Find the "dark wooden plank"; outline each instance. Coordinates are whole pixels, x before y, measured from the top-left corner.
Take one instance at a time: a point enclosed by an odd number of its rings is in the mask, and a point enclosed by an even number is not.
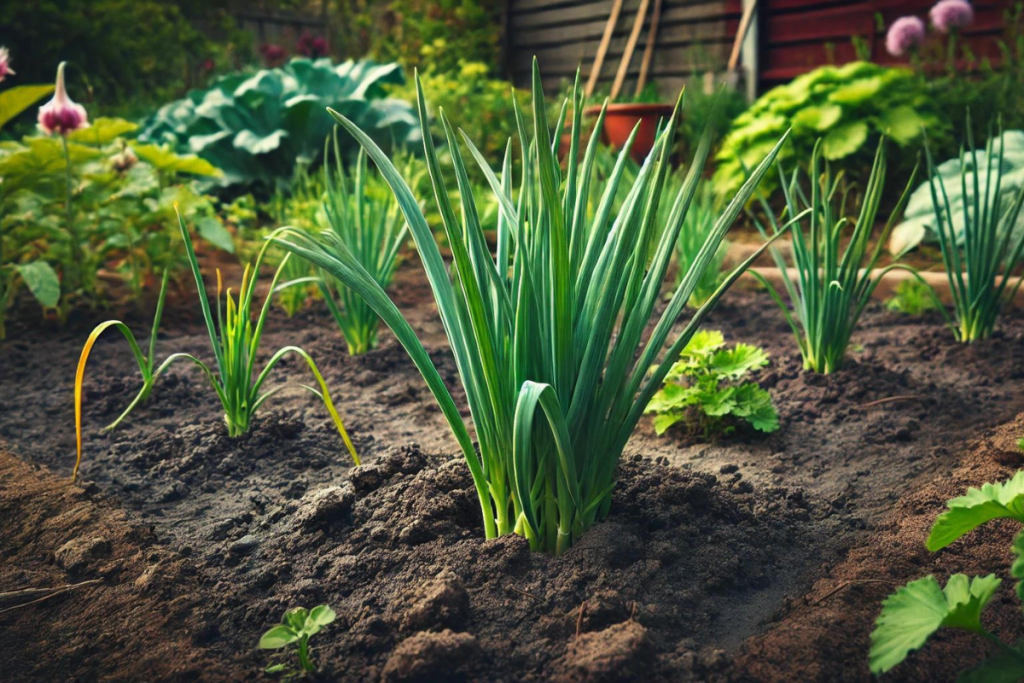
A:
[[[531,49],[541,46],[583,42],[591,44],[595,50],[601,35],[600,33],[578,31],[578,27],[554,27],[531,32],[528,36],[522,36],[512,43],[516,50]],[[727,22],[721,18],[712,18],[700,22],[666,23],[661,24],[659,30],[659,46],[662,41],[685,40],[697,41],[703,37],[716,38],[727,35]],[[620,44],[624,45],[629,36],[624,31],[613,34],[612,45]]]
[[[586,3],[586,4],[550,11],[510,16],[510,25],[514,36],[519,32],[551,28],[564,28],[585,26],[590,32],[602,30],[608,17],[608,2]],[[691,0],[687,2],[669,0],[664,5],[662,17],[665,22],[698,21],[728,13],[724,0]],[[624,4],[617,30],[627,34],[641,0],[627,0]]]

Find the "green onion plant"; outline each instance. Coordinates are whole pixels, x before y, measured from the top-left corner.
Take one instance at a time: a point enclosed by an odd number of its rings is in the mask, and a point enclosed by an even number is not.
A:
[[[953,219],[954,215],[943,179],[937,171],[930,150],[926,144],[930,188],[936,219],[936,231],[952,295],[955,320],[954,333],[959,341],[969,343],[990,337],[1000,313],[1014,297],[1022,279],[1010,288],[1010,276],[1024,260],[1024,231],[1014,231],[1024,200],[1024,186],[1008,200],[1001,191],[1004,169],[1002,135],[998,154],[993,154],[993,135],[987,142],[983,180],[969,123],[967,136],[970,152],[960,151],[961,168],[960,179],[964,220],[962,253],[957,243]],[[973,194],[968,191],[968,170],[973,184]]]
[[[289,385],[285,384],[261,393],[264,383],[277,363],[290,354],[295,354],[305,360],[319,387],[302,386],[324,403],[356,465],[360,462],[323,378],[311,356],[298,346],[285,346],[274,353],[260,372],[256,374],[256,360],[273,294],[285,264],[279,265],[257,318],[253,321],[253,310],[259,270],[271,241],[265,243],[254,263],[245,267],[237,301],[229,289],[224,293],[219,268],[217,272],[217,300],[215,321],[188,229],[179,213],[178,222],[197,287],[200,305],[216,362],[214,369],[189,353],[173,353],[154,370],[155,339],[163,304],[162,291],[149,344],[149,355],[144,357],[129,327],[118,321],[109,321],[96,327],[90,335],[80,357],[75,380],[75,406],[77,454],[73,477],[77,477],[82,455],[82,389],[86,362],[97,339],[107,327],[116,327],[126,337],[138,362],[144,383],[140,392],[124,412],[107,429],[113,429],[141,402],[149,396],[157,378],[178,360],[190,361],[201,369],[215,391],[224,411],[224,419],[230,436],[237,437],[248,432],[253,416],[267,399]]]
[[[827,374],[842,368],[853,331],[885,272],[898,268],[915,272],[903,264],[893,264],[873,273],[893,225],[891,217],[872,247],[872,240],[886,176],[886,162],[884,140],[879,144],[857,218],[854,222],[845,214],[849,192],[842,190],[842,174],[833,175],[818,141],[812,154],[810,166],[810,195],[802,188],[799,168],[788,174],[780,169],[785,200],[784,216],[800,217],[799,227],[792,230],[792,275],[780,250],[773,246],[771,250],[792,310],[784,302],[777,288],[760,275],[755,273],[785,314],[800,348],[805,369]],[[762,196],[760,202],[771,227],[771,233],[755,215],[754,222],[764,236],[780,233],[782,223]],[[899,214],[913,184],[913,176],[901,196],[893,217]]]
[[[487,539],[514,532],[527,538],[533,550],[561,554],[608,513],[618,464],[629,437],[678,356],[716,302],[754,257],[737,268],[676,335],[675,324],[727,231],[779,151],[776,145],[724,210],[704,246],[653,327],[649,327],[683,221],[695,193],[710,144],[707,135],[697,150],[685,181],[675,197],[663,197],[682,101],[681,97],[618,212],[611,209],[634,138],[622,150],[592,219],[587,219],[595,152],[605,114],[602,110],[582,160],[579,155],[584,98],[578,85],[563,105],[555,131],[571,116],[571,148],[563,171],[555,156],[557,140],[548,121],[537,60],[533,63],[533,127],[528,132],[522,110],[513,102],[522,155],[517,192],[513,191],[512,141],[507,144],[499,178],[467,135],[462,137],[500,205],[495,254],[490,253],[477,208],[484,199],[473,194],[458,138],[443,110],[437,113],[451,157],[462,210],[456,215],[428,125],[427,104],[417,78],[418,107],[428,173],[454,260],[448,270],[414,194],[385,154],[352,121],[332,110],[331,115],[360,142],[393,191],[418,249],[465,391],[479,448],[434,364],[407,321],[346,242],[329,235],[321,240],[296,230],[278,236],[280,243],[338,278],[367,301],[406,349],[443,411],[472,473]],[[677,223],[660,227],[655,219],[662,201],[678,203]]]
[[[338,145],[337,129],[333,137],[334,163],[330,162],[329,149],[325,149],[323,182],[327,192],[323,207],[327,225],[334,239],[344,244],[383,291],[391,285],[398,262],[398,253],[407,235],[406,224],[389,189],[381,183],[371,182],[365,150],[359,154],[355,167],[354,177],[350,180],[343,167]],[[345,339],[351,355],[365,353],[376,346],[380,319],[365,299],[328,271],[322,271],[319,282],[322,293],[330,311]]]

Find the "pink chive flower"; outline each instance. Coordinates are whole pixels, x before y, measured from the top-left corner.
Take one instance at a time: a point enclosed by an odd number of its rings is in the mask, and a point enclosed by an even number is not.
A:
[[[38,126],[40,130],[48,135],[55,133],[65,136],[78,129],[88,127],[88,121],[86,112],[83,106],[72,101],[66,93],[64,76],[65,62],[61,62],[58,67],[54,97],[46,104],[40,108],[38,116]]]
[[[0,83],[9,75],[13,75],[15,74],[14,70],[10,68],[10,57],[9,50],[5,47],[0,47]]]
[[[890,26],[886,36],[886,50],[893,56],[900,57],[921,45],[925,39],[925,24],[921,19],[915,16],[906,16],[898,19]]]
[[[952,30],[966,26],[972,22],[974,14],[971,4],[966,0],[940,0],[931,9],[929,15],[933,26],[940,32],[947,33]]]

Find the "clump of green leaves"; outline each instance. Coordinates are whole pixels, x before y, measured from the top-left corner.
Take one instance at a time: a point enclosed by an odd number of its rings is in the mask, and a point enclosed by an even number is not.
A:
[[[433,61],[426,71],[419,71],[424,90],[431,93],[428,113],[436,119],[439,108],[447,112],[473,111],[473,116],[467,116],[462,128],[487,159],[497,159],[502,155],[508,139],[516,134],[516,120],[509,93],[518,100],[521,106],[528,106],[529,100],[527,91],[513,89],[512,84],[505,80],[487,77],[489,70],[487,64],[460,59],[454,71],[439,69]],[[392,95],[406,100],[415,101],[417,92],[413,83],[391,88]],[[473,182],[486,186],[486,180],[478,168],[470,167],[467,172]]]
[[[907,69],[882,66],[868,62],[858,61],[840,66],[824,66],[802,75],[765,93],[745,112],[736,118],[717,155],[718,165],[714,178],[715,188],[722,192],[733,191],[743,182],[745,168],[752,166],[771,148],[782,133],[791,129],[790,144],[780,152],[780,160],[807,160],[821,138],[821,156],[850,171],[869,166],[871,150],[883,134],[903,148],[920,142],[923,128],[931,130],[942,125],[930,100],[925,94],[925,81]]]
[[[281,67],[253,72],[241,71],[220,78],[207,90],[195,90],[183,99],[164,105],[142,125],[140,140],[171,144],[174,149],[194,152],[224,171],[217,181],[220,186],[240,185],[264,191],[287,187],[297,164],[311,165],[319,159],[324,139],[329,135],[333,124],[322,112],[329,106],[345,111],[382,145],[415,145],[415,120],[409,102],[387,97],[386,86],[404,83],[405,75],[399,63],[379,64],[367,59],[334,64],[327,58],[313,60],[298,58]],[[350,137],[341,140],[349,161],[357,150]]]
[[[682,114],[681,98],[618,212],[612,210],[632,142],[621,152],[593,217],[588,216],[596,151],[604,114],[600,115],[585,154],[579,155],[584,97],[578,86],[553,127],[548,123],[539,66],[533,61],[533,132],[515,102],[522,172],[513,177],[511,140],[498,178],[468,136],[462,136],[500,204],[495,255],[490,252],[474,194],[456,134],[443,111],[438,114],[452,159],[462,207],[457,219],[435,149],[423,90],[417,90],[420,123],[430,181],[454,260],[449,271],[416,197],[393,163],[354,122],[334,111],[330,112],[363,147],[390,186],[407,221],[429,280],[469,405],[479,449],[429,354],[387,294],[343,243],[292,230],[279,240],[289,249],[327,271],[363,297],[391,329],[422,374],[449,423],[472,474],[487,539],[514,532],[526,537],[533,549],[561,554],[608,513],[620,456],[644,410],[679,355],[722,294],[751,261],[741,264],[670,342],[675,324],[724,236],[778,153],[775,146],[721,213],[703,248],[654,326],[650,326],[683,219],[693,199],[709,149],[708,136],[703,139],[680,190],[673,198],[665,194],[675,131]],[[570,151],[563,171],[556,157],[552,134],[560,135],[568,112],[572,112]],[[676,224],[659,226],[656,216],[663,200],[679,204]]]
[[[805,369],[827,374],[838,370],[844,362],[852,333],[884,274],[894,269],[913,270],[901,264],[892,264],[873,275],[892,225],[892,219],[887,223],[874,247],[871,243],[886,177],[886,160],[884,141],[879,144],[857,218],[853,222],[846,214],[848,193],[842,189],[842,174],[834,175],[824,156],[822,142],[815,146],[810,163],[810,194],[800,185],[800,170],[795,168],[790,176],[781,170],[786,206],[784,215],[799,218],[799,226],[792,231],[792,266],[796,271],[795,279],[789,273],[786,260],[777,248],[771,249],[793,311],[784,303],[776,287],[761,276],[757,275],[783,311],[800,347]],[[776,217],[768,202],[762,198],[761,205],[772,227],[771,234],[755,216],[754,220],[763,235],[778,234],[782,219]],[[909,184],[892,216],[898,215],[909,193]]]
[[[996,151],[994,135],[988,139],[982,163],[968,127],[968,153],[961,147],[959,180],[962,209],[955,211],[944,179],[934,164],[931,153],[926,146],[929,170],[929,186],[939,244],[952,295],[955,318],[954,333],[959,341],[966,343],[988,338],[1005,306],[1012,300],[1022,281],[1010,287],[1010,276],[1024,260],[1024,231],[1016,228],[1024,203],[1024,184],[1008,197],[1001,191],[1006,169],[1004,162],[1007,146],[1002,134]],[[962,215],[962,250],[956,225]],[[974,191],[967,192],[969,181]]]
[[[189,361],[202,370],[221,403],[229,436],[236,437],[249,431],[252,418],[266,400],[287,386],[282,385],[268,391],[261,391],[273,368],[286,356],[294,354],[305,360],[320,390],[300,384],[323,402],[357,466],[360,462],[332,400],[326,383],[311,356],[298,346],[285,346],[274,353],[260,372],[256,375],[256,363],[264,327],[275,289],[281,276],[283,264],[278,269],[258,315],[253,321],[253,311],[259,271],[270,242],[266,242],[255,262],[246,266],[237,300],[230,290],[223,291],[219,268],[217,272],[216,319],[211,310],[204,282],[189,233],[183,219],[178,216],[179,226],[197,288],[199,301],[216,362],[213,368],[195,356],[181,352],[170,355],[154,370],[155,339],[163,303],[163,289],[155,318],[148,357],[143,355],[130,329],[120,321],[108,321],[97,326],[90,335],[81,354],[76,374],[75,401],[77,456],[73,477],[77,476],[82,454],[82,386],[86,362],[97,339],[108,327],[116,327],[126,337],[138,362],[144,383],[137,397],[108,429],[114,429],[135,407],[149,396],[157,378],[177,361]]]
[[[769,393],[748,377],[769,363],[768,355],[761,347],[740,343],[728,349],[721,331],[701,330],[693,336],[665,377],[665,384],[653,397],[644,413],[654,414],[653,424],[658,435],[680,422],[686,424],[692,433],[701,433],[705,438],[733,432],[737,421],[743,421],[761,432],[773,432],[779,428],[778,415]]]
[[[915,278],[903,280],[896,285],[893,295],[884,303],[888,310],[916,316],[932,310],[936,310],[941,307],[936,303],[935,294],[931,287]]]
[[[956,628],[977,634],[994,645],[995,654],[974,669],[964,673],[958,680],[965,682],[1020,681],[1024,676],[1024,645],[1007,645],[981,624],[981,614],[1000,586],[1002,580],[993,575],[970,578],[962,574],[954,574],[943,588],[933,575],[908,583],[886,599],[871,638],[869,665],[873,674],[888,672],[905,660],[910,652],[923,646],[931,636],[942,628]],[[1012,519],[1024,525],[1024,471],[1020,471],[1007,482],[983,485],[981,489],[969,488],[967,494],[947,502],[948,510],[936,519],[926,544],[930,551],[939,551],[981,525],[996,519]],[[1017,534],[1011,549],[1016,558],[1010,569],[1011,576],[1018,580],[1016,591],[1018,598],[1024,601],[1024,531]]]
[[[170,271],[172,278],[187,269],[187,259],[174,229],[175,206],[205,240],[221,250],[234,251],[232,238],[218,218],[214,200],[196,190],[197,178],[216,177],[220,172],[208,162],[192,155],[179,155],[157,145],[141,144],[130,137],[138,126],[128,121],[101,117],[66,137],[67,155],[62,140],[32,135],[0,145],[0,177],[4,178],[0,201],[0,329],[2,335],[4,311],[14,304],[15,286],[22,282],[45,308],[56,307],[62,318],[75,306],[102,307],[123,299],[141,299],[149,288],[156,288],[161,272]],[[70,173],[73,210],[69,224],[67,179]]]
[[[278,650],[295,644],[298,661],[302,671],[311,673],[317,670],[310,658],[309,639],[336,620],[336,614],[328,605],[320,605],[310,610],[300,607],[290,609],[285,613],[281,623],[264,633],[259,642],[259,649]],[[266,673],[285,673],[289,671],[288,665],[282,663],[267,668]]]

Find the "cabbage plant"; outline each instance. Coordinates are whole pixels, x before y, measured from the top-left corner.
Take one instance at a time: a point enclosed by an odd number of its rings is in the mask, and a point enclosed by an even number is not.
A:
[[[312,60],[298,58],[282,67],[250,73],[240,72],[220,78],[210,89],[192,91],[187,97],[163,106],[145,122],[139,136],[142,140],[172,144],[177,150],[197,154],[224,171],[220,185],[261,185],[271,190],[288,186],[297,163],[309,165],[319,159],[323,151],[323,141],[330,133],[334,123],[324,110],[329,106],[357,123],[377,143],[384,146],[416,145],[418,132],[411,106],[404,100],[386,98],[386,86],[404,83],[404,73],[398,63],[380,64],[366,60],[335,65],[327,58]],[[342,140],[344,155],[353,156],[358,147],[350,137]]]
[[[934,168],[935,176],[943,182],[952,212],[952,231],[958,245],[964,246],[965,204],[969,207],[973,204],[976,183],[982,200],[992,202],[997,185],[989,182],[988,166],[990,158],[988,149],[983,148],[946,160]],[[933,207],[930,181],[924,181],[910,196],[901,223],[894,228],[889,244],[889,250],[894,254],[901,254],[914,248],[924,241],[938,241],[936,214]],[[1013,197],[1024,188],[1024,131],[1011,129],[992,141],[992,161],[1000,172],[998,190],[1005,208],[1011,206]],[[1024,231],[1024,214],[1018,216],[1012,228],[1016,232]],[[961,186],[961,172],[966,182]]]
[[[603,110],[583,156],[580,144],[584,98],[578,84],[553,129],[559,134],[571,110],[571,145],[564,171],[556,159],[557,139],[547,118],[539,67],[533,62],[533,127],[529,131],[518,105],[514,104],[522,159],[516,193],[510,140],[498,177],[466,135],[462,138],[500,204],[495,255],[490,252],[477,209],[484,198],[473,192],[457,136],[443,110],[439,114],[461,199],[457,218],[430,131],[427,105],[420,86],[417,93],[424,150],[434,196],[453,255],[452,267],[446,266],[416,197],[387,155],[349,118],[332,110],[332,115],[360,142],[395,194],[423,263],[466,395],[479,448],[431,358],[404,317],[345,241],[329,234],[319,239],[297,230],[278,238],[286,247],[333,275],[364,298],[402,343],[442,409],[471,471],[487,538],[517,532],[536,550],[559,554],[571,547],[592,525],[608,515],[620,457],[643,412],[681,352],[718,300],[754,257],[736,269],[678,333],[674,333],[677,320],[726,233],[777,154],[781,139],[723,210],[700,252],[660,316],[653,316],[683,220],[694,197],[711,142],[705,135],[679,191],[672,197],[664,193],[682,102],[681,98],[619,209],[612,209],[636,131],[621,152],[592,218],[587,216]],[[675,224],[659,226],[656,219],[662,202],[676,203]]]

